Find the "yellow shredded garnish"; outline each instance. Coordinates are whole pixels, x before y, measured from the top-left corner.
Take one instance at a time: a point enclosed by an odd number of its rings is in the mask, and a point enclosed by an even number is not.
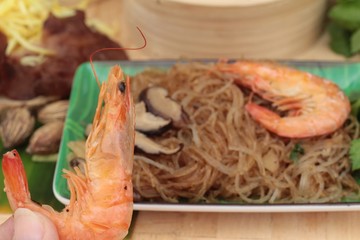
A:
[[[6,50],[6,54],[9,55],[21,47],[35,54],[42,55],[49,55],[54,54],[54,52],[39,46],[36,42],[41,38],[43,23],[48,17],[49,13],[53,13],[56,17],[68,17],[75,14],[75,9],[84,10],[88,5],[91,0],[80,0],[75,6],[62,6],[59,2],[59,0],[2,0],[0,3],[0,31],[6,35],[8,39],[8,45]]]
[[[43,55],[29,55],[27,56],[23,56],[20,60],[20,64],[24,66],[31,66],[33,67],[44,62],[45,60],[45,59]]]

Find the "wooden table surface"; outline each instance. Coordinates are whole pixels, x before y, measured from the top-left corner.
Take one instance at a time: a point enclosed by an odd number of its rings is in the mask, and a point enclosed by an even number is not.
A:
[[[343,239],[356,240],[360,238],[360,212],[326,212],[304,213],[202,213],[180,212],[139,212],[135,221],[131,239],[152,240],[186,240],[240,239],[255,240],[268,240],[272,239],[281,240],[296,240],[311,239],[334,240]],[[293,59],[322,60],[344,60],[343,58],[331,52],[327,47],[328,37],[325,33],[314,46],[307,51],[293,57]],[[89,9],[90,16],[96,16],[114,26],[120,21],[120,17],[115,18],[110,16],[115,16],[121,6],[120,1],[114,0],[108,0],[93,8]],[[4,214],[0,216],[0,222],[5,221],[10,215]],[[117,5],[117,7],[108,8],[111,6]]]

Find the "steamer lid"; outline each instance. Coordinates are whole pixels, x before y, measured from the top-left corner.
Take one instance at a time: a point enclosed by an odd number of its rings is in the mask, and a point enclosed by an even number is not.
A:
[[[184,4],[198,5],[206,7],[232,7],[237,6],[241,7],[252,6],[256,5],[272,3],[277,2],[282,0],[160,0],[163,2],[172,2]]]

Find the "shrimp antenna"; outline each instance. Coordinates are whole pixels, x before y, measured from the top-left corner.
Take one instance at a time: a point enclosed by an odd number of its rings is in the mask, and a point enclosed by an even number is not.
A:
[[[90,58],[90,64],[96,80],[99,87],[100,87],[101,84],[96,73],[93,62],[93,57],[96,53],[104,51],[115,50],[139,50],[145,48],[147,44],[147,41],[145,36],[139,27],[136,27],[137,29],[140,33],[144,41],[143,45],[139,47],[130,48],[128,47],[110,48],[103,48],[96,50],[91,54],[89,60]]]

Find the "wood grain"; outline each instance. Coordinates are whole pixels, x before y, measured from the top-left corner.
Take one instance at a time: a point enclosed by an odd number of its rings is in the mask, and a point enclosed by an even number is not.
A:
[[[187,239],[192,240],[212,240],[216,239],[231,240],[237,239],[244,240],[316,240],[358,240],[360,235],[360,228],[358,227],[360,219],[360,213],[356,212],[332,212],[328,213],[324,212],[312,213],[205,213],[148,212],[140,212],[137,216],[132,234],[130,239],[149,240],[183,240]],[[11,215],[3,213],[0,217],[0,222],[4,221]]]
[[[271,240],[269,239],[284,240],[321,239],[325,240],[346,239],[352,240],[359,239],[360,230],[357,226],[360,216],[359,212],[331,213],[322,212],[318,213],[246,213],[177,213],[141,212],[136,220],[132,239],[203,239],[224,239]]]
[[[148,240],[212,240],[216,239],[231,240],[239,239],[242,240],[316,240],[358,240],[360,237],[360,212],[337,212],[297,213],[208,213],[160,212],[139,212],[135,221],[131,239]],[[97,17],[114,27],[118,27],[122,17],[115,15],[120,12],[121,1],[115,0],[106,0],[89,9],[89,17]],[[309,50],[290,57],[293,59],[324,60],[345,60],[340,56],[335,54],[328,49],[328,37],[326,33]],[[131,57],[134,59],[147,59],[138,52]],[[11,214],[2,214],[0,217],[0,222],[5,221]],[[354,60],[360,60],[357,56]]]
[[[141,212],[136,220],[132,239],[233,239],[266,239],[289,240],[318,239],[332,240],[339,239],[359,239],[360,229],[356,226],[360,216],[359,212],[333,213],[230,213],[177,213]]]

